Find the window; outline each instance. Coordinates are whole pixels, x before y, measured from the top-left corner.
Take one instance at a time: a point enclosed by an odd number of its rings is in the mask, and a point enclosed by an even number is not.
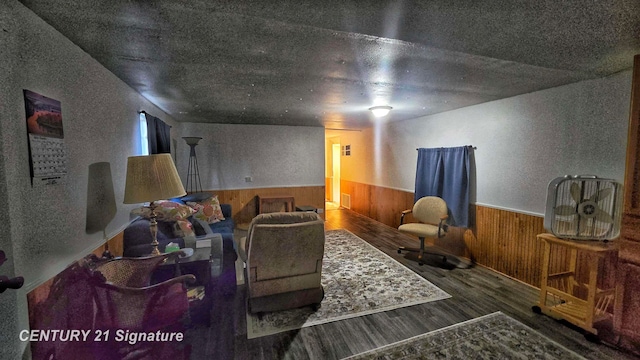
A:
[[[144,112],[140,112],[139,115],[140,140],[140,155],[149,155],[149,150],[148,133],[146,117]]]
[[[351,154],[351,149],[350,145],[346,145],[342,146],[342,155],[345,156],[350,156]]]

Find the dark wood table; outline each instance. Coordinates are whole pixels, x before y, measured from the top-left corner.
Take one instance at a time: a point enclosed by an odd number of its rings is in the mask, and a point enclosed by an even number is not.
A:
[[[183,257],[173,258],[160,265],[154,274],[154,281],[159,282],[167,279],[185,274],[192,274],[196,276],[196,280],[195,284],[190,284],[189,287],[195,287],[202,286],[205,292],[204,299],[190,301],[190,314],[192,323],[203,323],[210,326],[210,314],[213,303],[214,279],[218,277],[222,273],[223,257],[223,244],[221,234],[214,234],[211,238],[211,247],[202,247],[193,249],[193,254],[188,257]]]

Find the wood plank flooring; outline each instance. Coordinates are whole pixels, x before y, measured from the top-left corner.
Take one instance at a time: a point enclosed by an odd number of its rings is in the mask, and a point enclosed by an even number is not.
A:
[[[341,209],[326,211],[326,229],[347,229],[422,276],[452,296],[448,299],[306,328],[294,331],[248,340],[246,334],[244,286],[238,286],[236,294],[216,297],[210,328],[197,327],[186,334],[192,345],[192,359],[339,359],[414,336],[494,312],[500,311],[589,359],[636,359],[636,357],[618,350],[609,344],[588,342],[580,332],[564,323],[532,312],[530,307],[536,303],[539,292],[534,288],[479,266],[471,266],[463,261],[456,266],[439,266],[434,257],[434,263],[421,266],[397,253],[397,246],[415,246],[418,241],[399,233],[395,229],[348,210]]]

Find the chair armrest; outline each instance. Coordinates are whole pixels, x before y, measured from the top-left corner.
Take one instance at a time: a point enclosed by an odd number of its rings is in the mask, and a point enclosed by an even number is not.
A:
[[[443,215],[440,219],[440,221],[438,225],[438,238],[443,237],[444,235],[448,230],[448,225],[444,222],[448,219],[448,215]]]
[[[237,248],[237,254],[245,264],[247,261],[247,237],[243,237],[238,241]]]
[[[204,229],[205,233],[206,234],[202,235],[196,236],[196,240],[207,239],[211,237],[214,233],[213,231],[207,222],[204,221],[199,219],[196,219]]]
[[[404,223],[404,217],[408,214],[412,213],[412,210],[410,209],[406,210],[405,210],[401,212],[400,226],[401,225]]]
[[[94,262],[87,263],[87,267],[96,276],[100,275],[104,279],[119,286],[125,286],[142,287],[147,286],[150,282],[153,271],[168,258],[179,255],[176,253],[166,253],[157,256],[137,257],[120,257],[107,260],[102,260],[98,259]]]
[[[193,284],[196,280],[195,276],[191,274],[187,274],[176,277],[170,279],[159,283],[148,286],[142,287],[134,287],[120,286],[109,282],[99,283],[95,285],[103,287],[119,292],[127,294],[132,294],[148,292],[153,292],[163,288],[169,287],[174,284],[177,283]]]
[[[151,290],[156,288],[167,287],[172,285],[176,283],[192,284],[196,283],[196,276],[192,274],[187,274],[172,278],[163,282],[151,285],[147,287],[141,288],[141,290]]]
[[[94,313],[95,323],[99,328],[121,328],[144,329],[148,332],[168,328],[177,324],[188,315],[189,304],[187,283],[195,282],[195,276],[190,274],[172,278],[163,282],[149,286],[141,287],[118,286],[114,284],[103,281],[100,276],[95,276],[90,279],[96,308]]]
[[[209,224],[202,220],[195,218],[191,219],[192,224],[197,223],[203,230],[205,234],[195,235],[188,235],[184,237],[185,247],[191,247],[191,246],[195,247],[195,243],[200,240],[204,240],[209,239],[213,237],[214,233]]]

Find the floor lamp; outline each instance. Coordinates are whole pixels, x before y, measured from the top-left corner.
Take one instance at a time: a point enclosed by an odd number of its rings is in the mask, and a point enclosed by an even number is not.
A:
[[[199,174],[197,158],[195,148],[200,140],[203,139],[200,137],[182,137],[190,147],[190,153],[186,183],[186,188],[189,193],[202,192],[202,187]]]
[[[179,197],[186,195],[185,191],[170,153],[143,156],[128,157],[124,202],[126,204],[144,203],[149,202],[149,207],[151,211],[150,224],[150,230],[153,240],[151,244],[153,249],[151,255],[159,255],[157,236],[157,225],[154,201]]]

